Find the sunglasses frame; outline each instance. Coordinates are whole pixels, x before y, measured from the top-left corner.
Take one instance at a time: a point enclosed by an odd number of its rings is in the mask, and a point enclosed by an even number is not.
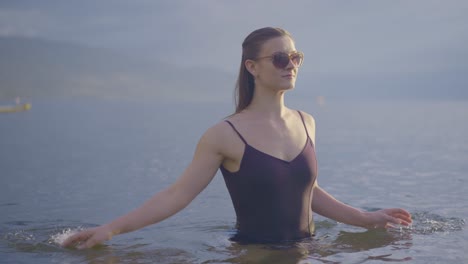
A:
[[[304,60],[304,56],[303,52],[298,51],[294,51],[290,53],[283,52],[279,51],[281,52],[276,52],[271,55],[257,58],[254,60],[258,60],[267,58],[271,58],[273,65],[278,69],[285,69],[289,64],[289,62],[292,62],[293,65],[298,68],[302,65]],[[284,54],[288,57],[288,61],[286,65],[283,67],[276,66],[278,65],[274,63],[274,59],[277,54]],[[299,55],[301,59],[298,65],[297,65],[293,62],[292,57],[296,55]]]

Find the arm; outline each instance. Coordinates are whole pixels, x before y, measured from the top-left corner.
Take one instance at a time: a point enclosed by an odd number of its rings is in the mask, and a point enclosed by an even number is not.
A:
[[[314,187],[312,205],[312,210],[321,215],[332,219],[336,221],[356,226],[367,228],[389,227],[393,224],[401,224],[407,226],[411,224],[412,222],[410,213],[402,209],[397,208],[385,209],[373,212],[365,212],[343,203],[337,200],[323,189],[316,183]],[[313,141],[315,147],[315,121],[313,117],[306,113],[302,112],[305,118],[309,134]]]
[[[65,240],[62,246],[78,245],[78,248],[88,248],[107,240],[111,239],[114,235],[130,232],[161,221],[175,214],[187,206],[209,183],[216,173],[223,159],[223,155],[219,151],[220,147],[216,127],[211,128],[203,135],[198,144],[192,161],[176,182],[167,188],[156,194],[138,208],[121,217],[107,224],[77,233]]]
[[[312,210],[321,215],[346,224],[368,228],[382,228],[391,227],[393,224],[409,226],[412,222],[410,213],[402,209],[398,208],[385,209],[373,212],[362,211],[351,206],[345,204],[337,200],[316,184],[313,193]]]

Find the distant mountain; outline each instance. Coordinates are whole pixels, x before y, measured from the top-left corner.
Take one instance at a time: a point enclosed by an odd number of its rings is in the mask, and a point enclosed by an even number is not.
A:
[[[156,61],[133,57],[102,49],[86,47],[69,43],[29,38],[0,38],[0,99],[8,99],[16,97],[89,97],[131,99],[208,101],[226,99],[231,97],[234,84],[235,76],[211,69],[189,68],[182,68]]]
[[[231,102],[237,73],[229,74],[215,69],[195,68],[183,68],[145,57],[138,53],[125,55],[105,49],[92,48],[70,43],[31,38],[0,38],[0,100],[10,100],[16,97],[88,97],[139,100],[143,99],[173,101],[216,101]],[[342,99],[346,100],[367,99],[468,99],[468,69],[458,71],[419,73],[367,73],[367,74],[300,72],[296,90],[291,96],[298,98],[313,98],[324,95],[327,99]]]
[[[373,73],[359,74],[337,73],[311,73],[313,74],[300,73],[297,83],[297,93],[303,96],[312,94],[324,96],[329,98],[349,100],[372,99],[409,100],[468,100],[468,68],[465,72],[461,71],[445,72],[419,72],[397,73]]]

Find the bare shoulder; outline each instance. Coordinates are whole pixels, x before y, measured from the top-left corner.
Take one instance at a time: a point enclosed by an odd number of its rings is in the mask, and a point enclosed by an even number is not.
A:
[[[222,120],[207,129],[200,139],[200,143],[209,145],[215,148],[220,152],[227,147],[227,145],[232,139],[235,135],[233,130],[228,123]]]
[[[300,111],[304,119],[309,135],[311,138],[314,144],[315,144],[315,134],[316,128],[315,121],[314,117],[310,114],[306,112],[302,111]]]
[[[313,129],[315,132],[315,121],[314,117],[310,114],[301,110],[300,111],[301,113],[304,118],[305,124],[306,122],[307,127]]]

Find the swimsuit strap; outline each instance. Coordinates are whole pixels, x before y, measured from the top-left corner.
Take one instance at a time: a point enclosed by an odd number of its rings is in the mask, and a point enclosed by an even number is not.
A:
[[[297,112],[298,112],[300,116],[306,132],[308,138],[310,138],[309,135],[305,122],[302,114],[298,109]]]
[[[233,124],[229,121],[227,120],[225,120],[233,129],[238,135],[242,141],[243,141],[245,145],[249,145],[248,144],[241,134],[240,134]]]

